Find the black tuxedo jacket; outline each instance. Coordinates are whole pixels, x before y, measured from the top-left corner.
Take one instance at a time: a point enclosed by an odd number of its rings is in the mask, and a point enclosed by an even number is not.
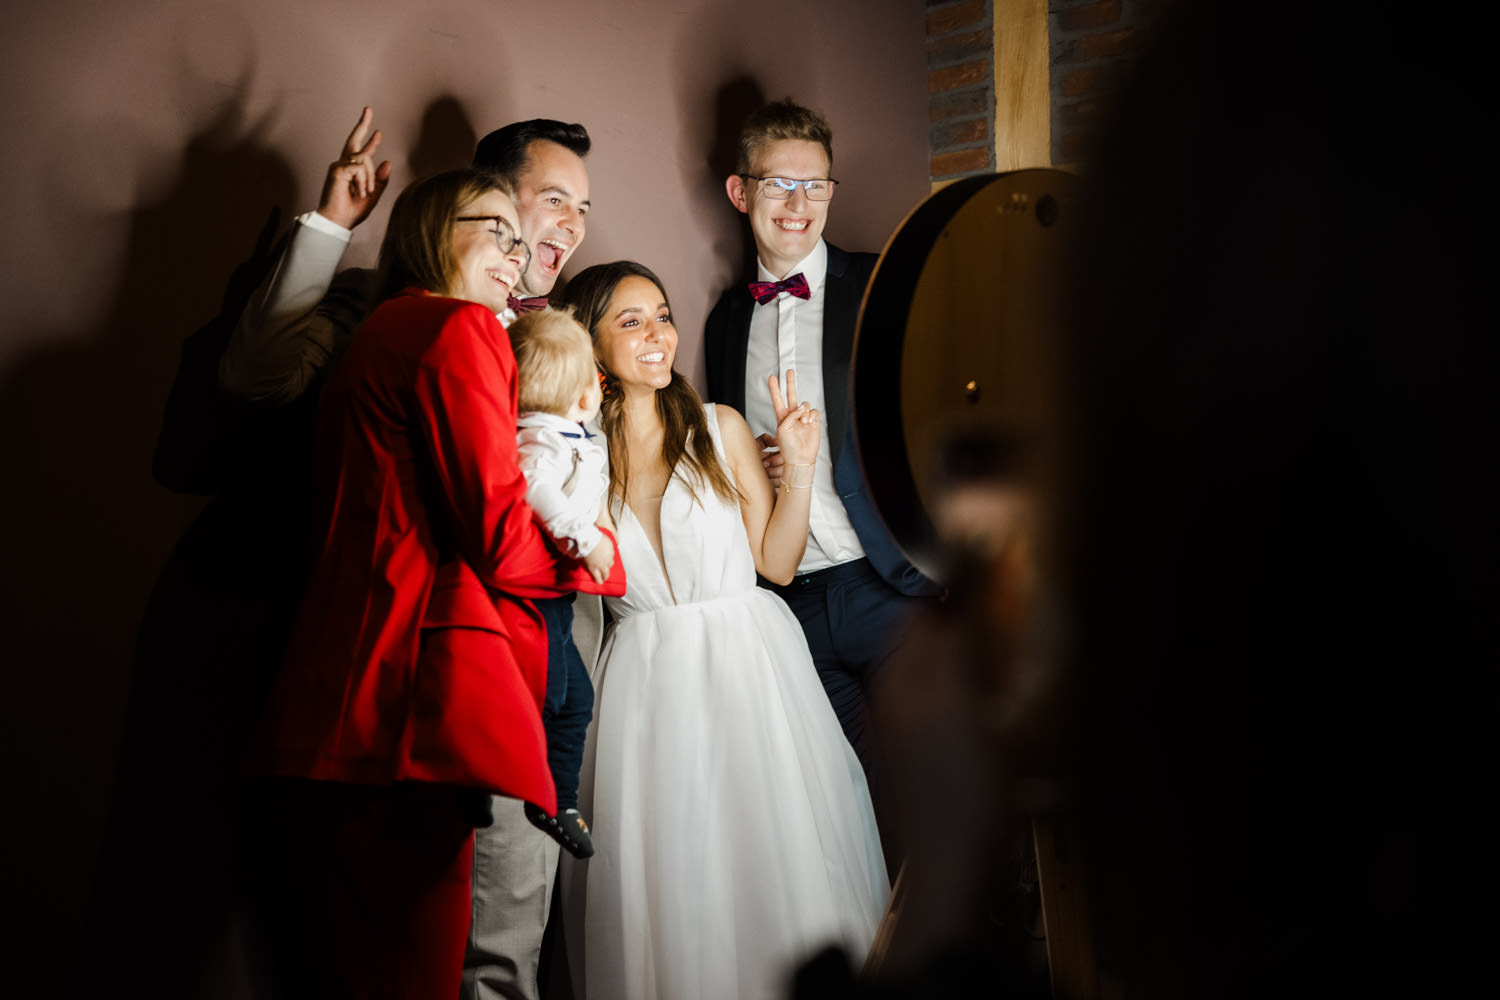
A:
[[[856,451],[850,414],[850,364],[860,306],[878,257],[868,253],[847,253],[828,243],[822,347],[824,411],[837,491],[871,564],[896,590],[909,595],[936,595],[942,590],[905,559],[884,525],[868,495]],[[705,329],[705,352],[709,397],[744,412],[746,363],[751,316],[756,304],[744,282],[726,289],[709,315]]]

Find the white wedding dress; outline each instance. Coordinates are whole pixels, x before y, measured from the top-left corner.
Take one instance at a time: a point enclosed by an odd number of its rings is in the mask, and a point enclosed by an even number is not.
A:
[[[620,551],[627,573],[627,594],[607,602],[614,617],[596,671],[597,707],[587,746],[579,795],[598,853],[564,872],[571,956],[584,955],[582,994],[590,1000],[753,1000],[785,996],[795,967],[829,944],[843,945],[856,969],[866,957],[890,889],[865,778],[820,685],[799,624],[779,597],[756,586],[754,565],[738,507],[701,486],[695,500],[683,480],[674,475],[660,506],[663,565],[629,507],[616,510]],[[713,405],[705,407],[720,461],[726,464]]]

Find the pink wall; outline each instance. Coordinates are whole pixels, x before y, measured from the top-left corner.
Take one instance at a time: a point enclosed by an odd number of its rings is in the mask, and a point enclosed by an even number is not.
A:
[[[923,6],[906,0],[764,0],[751,6],[672,0],[558,0],[529,7],[492,0],[330,0],[312,5],[301,0],[56,0],[9,5],[0,51],[4,183],[0,185],[0,300],[6,320],[0,330],[0,516],[12,535],[1,555],[0,636],[11,682],[4,728],[13,804],[7,909],[28,914],[37,940],[12,947],[51,986],[76,952],[74,938],[109,796],[137,622],[162,560],[201,502],[167,493],[150,480],[150,454],[182,339],[213,315],[232,267],[249,255],[273,205],[286,217],[314,206],[322,174],[364,103],[374,106],[400,186],[418,169],[465,162],[476,135],[516,118],[542,116],[585,122],[594,136],[591,230],[574,266],[629,256],[650,264],[669,283],[683,333],[679,365],[701,383],[701,323],[714,294],[742,267],[743,229],[724,197],[716,150],[750,105],[787,94],[824,111],[836,127],[836,174],[843,183],[827,234],[849,248],[876,249],[929,188]],[[347,260],[370,262],[385,219],[383,209],[358,235]],[[534,27],[519,23],[526,10],[545,11]]]

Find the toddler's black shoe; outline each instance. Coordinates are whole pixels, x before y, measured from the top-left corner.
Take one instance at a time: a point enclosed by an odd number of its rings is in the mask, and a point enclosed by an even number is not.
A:
[[[593,856],[595,849],[586,823],[576,808],[564,809],[555,816],[549,815],[534,803],[526,802],[523,808],[529,821],[558,841],[561,846],[574,856],[583,859]]]

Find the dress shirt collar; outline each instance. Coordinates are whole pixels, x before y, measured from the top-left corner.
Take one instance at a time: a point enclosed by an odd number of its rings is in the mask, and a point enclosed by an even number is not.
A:
[[[802,273],[813,295],[819,293],[826,277],[828,258],[826,243],[820,238],[813,251],[784,275],[773,275],[757,257],[757,280],[775,282],[796,273]]]
[[[518,414],[517,423],[518,430],[523,429],[549,430],[567,436],[577,438],[593,438],[586,425],[568,420],[564,417],[558,415],[540,411],[525,411]]]

